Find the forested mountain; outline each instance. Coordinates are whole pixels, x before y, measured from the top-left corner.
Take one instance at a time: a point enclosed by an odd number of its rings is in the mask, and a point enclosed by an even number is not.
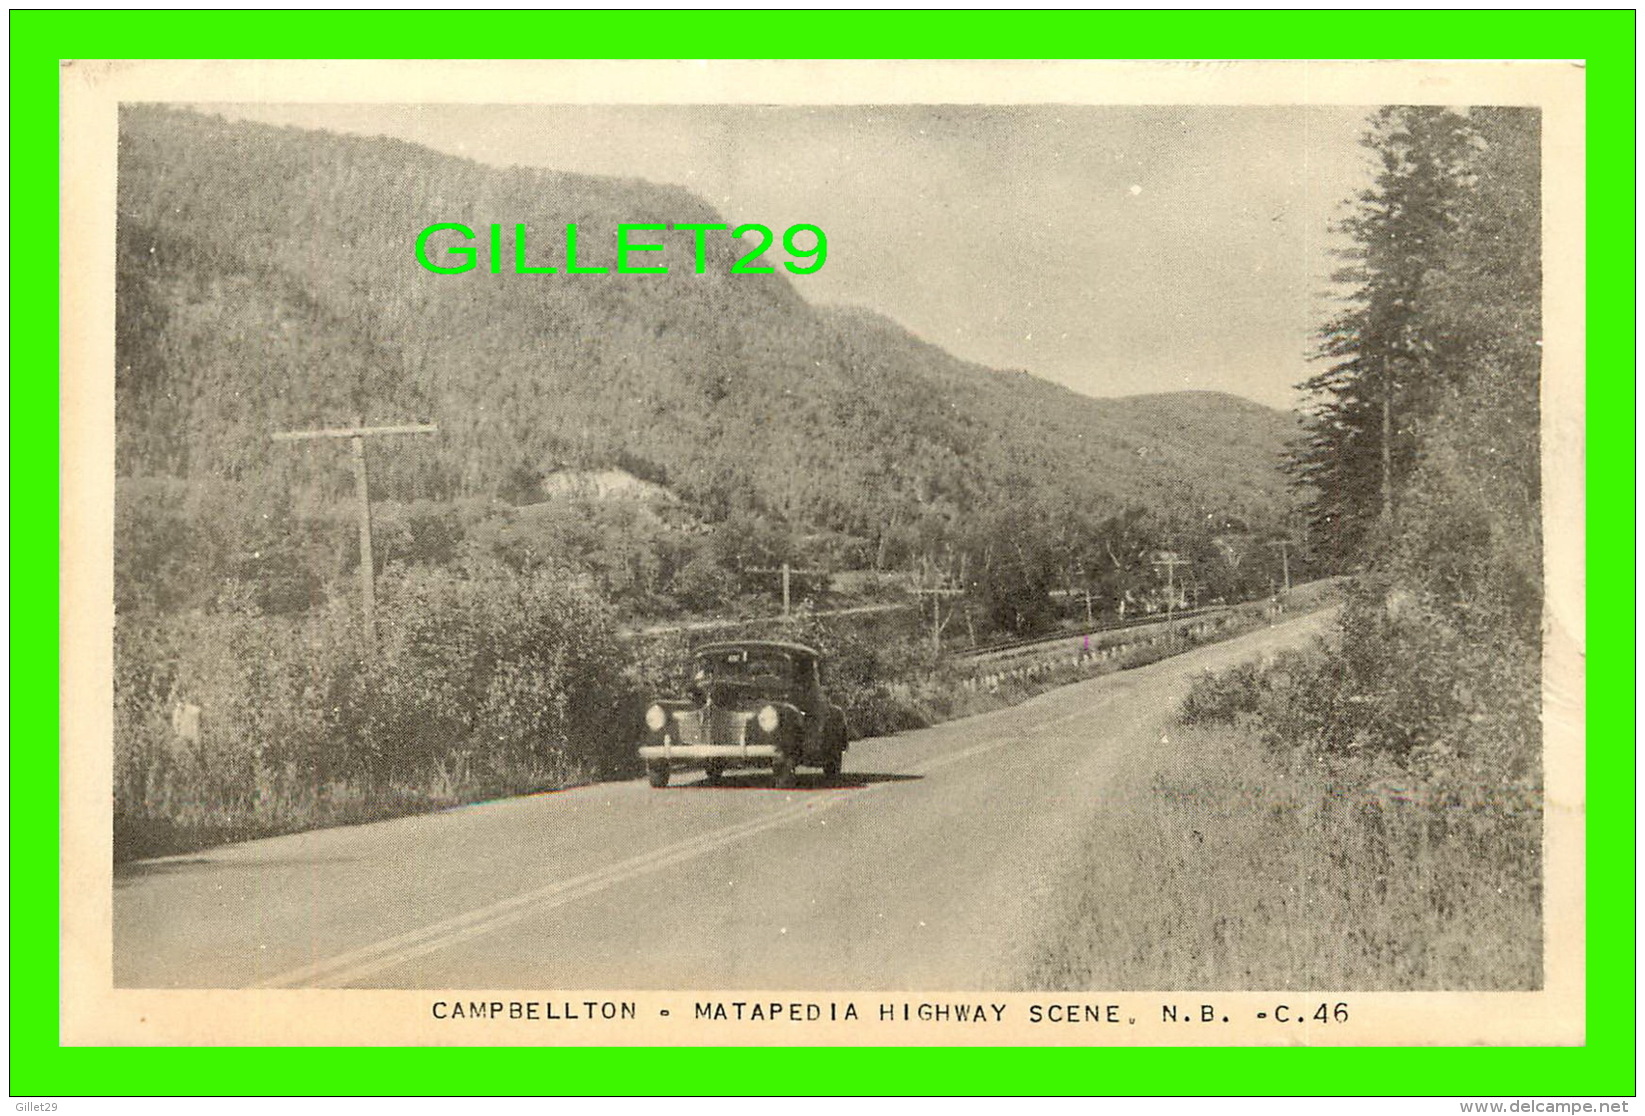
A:
[[[1046,484],[1099,507],[1166,499],[1256,515],[1274,510],[1279,486],[1268,464],[1287,427],[1278,412],[1216,395],[1098,402],[1026,376],[968,365],[861,311],[816,311],[783,275],[730,275],[731,242],[710,240],[706,273],[691,274],[689,234],[665,233],[670,275],[540,275],[432,273],[413,262],[414,236],[431,222],[504,223],[504,254],[512,262],[514,223],[529,226],[528,263],[563,260],[562,226],[577,223],[581,262],[610,265],[617,223],[713,221],[720,217],[690,192],[638,181],[489,167],[386,139],[341,137],[140,106],[123,112],[119,169],[119,467],[122,473],[276,478],[296,467],[291,447],[269,445],[269,431],[363,417],[367,422],[439,421],[441,437],[385,449],[385,496],[523,495],[545,471],[617,463],[666,484],[711,515],[753,507],[790,520],[867,534],[896,513]]]

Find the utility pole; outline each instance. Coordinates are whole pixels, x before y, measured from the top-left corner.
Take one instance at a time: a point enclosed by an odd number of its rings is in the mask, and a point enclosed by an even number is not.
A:
[[[1290,539],[1281,539],[1269,543],[1270,547],[1279,549],[1282,556],[1283,577],[1285,590],[1289,591],[1291,586],[1288,563],[1288,546],[1295,545]]]
[[[780,573],[782,578],[782,616],[786,622],[791,616],[791,575],[795,573],[811,575],[827,575],[830,571],[819,568],[793,568],[790,562],[784,561],[780,568],[774,568],[744,567],[742,572],[763,574]]]
[[[277,432],[271,435],[273,441],[291,441],[350,438],[358,507],[361,587],[363,611],[363,627],[369,649],[374,650],[376,637],[375,618],[374,569],[366,456],[363,439],[372,436],[404,435],[439,432],[437,425],[423,424],[377,427],[364,427],[357,416],[355,425],[351,427]]]
[[[1175,602],[1174,577],[1174,569],[1179,566],[1190,565],[1192,561],[1178,557],[1174,551],[1161,551],[1161,556],[1150,564],[1157,568],[1163,565],[1167,572],[1168,623],[1173,617]]]

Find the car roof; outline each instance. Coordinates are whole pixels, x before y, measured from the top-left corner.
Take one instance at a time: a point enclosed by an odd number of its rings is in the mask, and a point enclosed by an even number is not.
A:
[[[741,641],[723,641],[702,645],[691,650],[692,655],[710,654],[733,650],[751,649],[777,650],[788,654],[816,658],[821,658],[821,653],[811,647],[791,642],[764,640],[745,640]]]

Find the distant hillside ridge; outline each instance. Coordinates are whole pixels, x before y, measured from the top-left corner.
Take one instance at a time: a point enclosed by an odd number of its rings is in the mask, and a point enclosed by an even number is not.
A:
[[[271,432],[342,423],[438,422],[438,436],[378,439],[371,444],[374,494],[403,501],[490,497],[526,504],[555,489],[557,473],[617,470],[668,489],[709,522],[748,512],[806,531],[835,531],[873,541],[898,524],[963,517],[981,507],[1027,499],[1097,517],[1144,506],[1171,520],[1219,515],[1276,523],[1290,504],[1277,464],[1293,417],[1234,396],[1192,392],[1097,400],[1032,376],[964,362],[872,311],[811,305],[798,291],[804,277],[728,274],[740,247],[711,237],[705,274],[692,273],[690,233],[661,233],[669,275],[432,274],[413,260],[414,237],[432,222],[503,223],[505,258],[512,259],[514,224],[529,226],[531,262],[555,262],[564,225],[578,224],[581,262],[611,266],[616,225],[724,220],[690,190],[637,180],[487,166],[398,141],[243,123],[157,106],[126,106],[120,116],[117,246],[117,470],[124,476],[230,479],[278,491],[345,492],[350,480],[338,446],[271,442]]]

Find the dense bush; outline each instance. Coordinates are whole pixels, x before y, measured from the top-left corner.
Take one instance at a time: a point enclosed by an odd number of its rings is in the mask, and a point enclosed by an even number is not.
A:
[[[1301,666],[1303,657],[1293,652],[1285,652],[1277,659],[1243,663],[1222,672],[1204,672],[1194,682],[1179,711],[1179,719],[1186,724],[1233,724],[1243,715],[1251,714],[1261,707],[1264,697],[1272,691],[1276,683],[1286,685],[1292,672]]]
[[[451,752],[468,752],[490,763],[497,757],[533,757],[568,781],[600,775],[613,762],[621,660],[606,608],[591,590],[548,570],[519,574],[495,567],[478,576],[422,567],[394,571],[384,579],[377,654],[358,675],[362,690],[353,707],[366,715],[351,734],[363,742],[374,768],[413,769]]]
[[[465,576],[426,568],[394,569],[380,581],[377,651],[366,653],[355,614],[338,605],[298,618],[263,615],[249,596],[234,610],[170,615],[142,612],[121,614],[116,628],[115,822],[117,855],[137,855],[591,780],[627,770],[623,663],[606,608],[586,586],[548,570],[521,575],[496,567]]]
[[[1425,782],[1540,788],[1539,664],[1535,644],[1499,630],[1497,639],[1470,638],[1458,628],[1457,610],[1369,576],[1351,592],[1336,632],[1314,653],[1287,653],[1198,678],[1178,712],[1185,724],[1249,724],[1257,738],[1272,750],[1318,756],[1375,758]]]
[[[359,650],[351,619],[334,611],[301,620],[266,616],[250,609],[226,613],[123,614],[116,620],[114,665],[115,725],[114,815],[116,855],[158,851],[294,827],[323,809],[321,800],[349,779],[352,758],[338,731],[350,678],[358,670]]]

